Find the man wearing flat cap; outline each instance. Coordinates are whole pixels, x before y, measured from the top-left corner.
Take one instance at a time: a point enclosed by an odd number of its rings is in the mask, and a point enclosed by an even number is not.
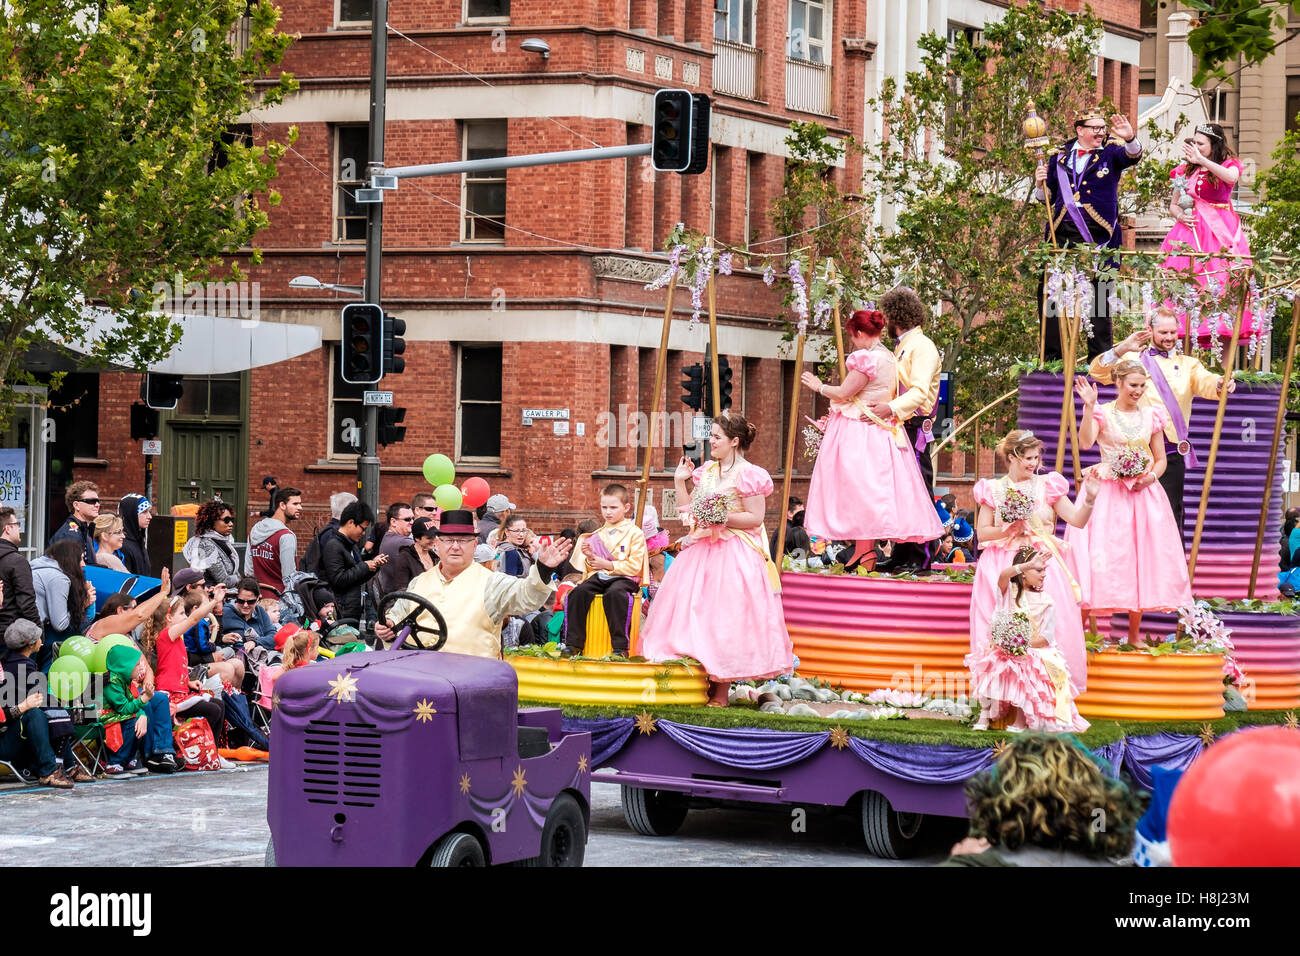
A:
[[[534,566],[524,578],[493,572],[473,559],[478,536],[472,512],[463,510],[443,511],[434,546],[439,564],[413,578],[405,589],[429,600],[441,612],[447,624],[448,638],[441,651],[499,659],[501,652],[501,629],[506,618],[539,610],[550,596],[550,577],[569,554],[573,543],[562,537],[537,553]],[[405,598],[396,602],[387,614],[387,620],[376,626],[376,635],[387,642],[395,638],[390,623],[403,620],[416,606]],[[416,623],[433,629],[433,617],[425,612]]]
[[[1037,198],[1049,200],[1051,227],[1044,235],[1049,239],[1054,229],[1056,245],[1066,247],[1090,245],[1102,249],[1118,249],[1122,243],[1119,222],[1119,184],[1122,172],[1140,161],[1142,150],[1131,123],[1122,115],[1116,114],[1107,119],[1098,107],[1077,113],[1074,124],[1075,138],[1053,151],[1045,165],[1040,163],[1035,176]],[[1088,338],[1088,356],[1093,357],[1109,349],[1113,341],[1108,286],[1093,280],[1092,331]],[[1059,326],[1053,305],[1049,305],[1044,331],[1046,361],[1062,358]],[[1042,288],[1040,284],[1039,303],[1042,308]]]

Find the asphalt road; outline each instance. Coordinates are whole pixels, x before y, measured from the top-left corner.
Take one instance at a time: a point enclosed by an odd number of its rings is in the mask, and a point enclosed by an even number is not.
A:
[[[102,868],[167,864],[177,866],[262,866],[269,832],[266,820],[266,767],[248,766],[228,771],[108,780],[79,785],[72,791],[0,788],[0,866],[35,866],[93,860]],[[670,839],[636,835],[624,822],[618,786],[592,785],[592,824],[586,855],[587,866],[834,866],[929,865],[945,858],[947,849],[961,834],[950,827],[936,826],[927,853],[905,862],[880,860],[866,854],[859,823],[848,815],[810,812],[800,828],[789,808],[752,810],[735,808],[692,810],[680,831]]]

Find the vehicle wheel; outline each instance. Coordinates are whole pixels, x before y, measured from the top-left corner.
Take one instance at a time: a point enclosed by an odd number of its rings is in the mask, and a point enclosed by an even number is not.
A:
[[[478,840],[469,833],[455,832],[443,837],[435,846],[430,863],[431,868],[462,867],[482,867],[486,865],[483,849]]]
[[[622,805],[627,823],[638,834],[650,836],[671,836],[680,828],[686,817],[689,808],[686,795],[672,791],[654,790],[622,786],[621,791]]]
[[[553,803],[547,815],[541,837],[539,856],[525,861],[521,861],[521,865],[529,867],[582,867],[587,836],[584,816],[577,800],[569,794],[563,792]]]
[[[273,840],[268,839],[264,860],[264,867],[277,867]]]
[[[915,854],[919,842],[918,838],[925,815],[916,813],[901,813],[894,810],[885,796],[879,792],[867,791],[862,796],[862,825],[867,848],[870,853],[885,859],[905,859]]]

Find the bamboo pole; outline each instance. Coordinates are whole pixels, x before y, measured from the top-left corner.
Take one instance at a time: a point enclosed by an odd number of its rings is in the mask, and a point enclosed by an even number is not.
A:
[[[652,397],[652,408],[649,421],[648,438],[645,450],[641,477],[637,483],[640,493],[635,515],[635,525],[640,528],[648,495],[648,484],[651,467],[651,460],[656,444],[655,426],[658,419],[661,397],[664,389],[669,339],[675,292],[677,285],[677,275],[674,273],[669,282],[656,371],[655,388]]]
[[[978,422],[982,415],[1018,393],[1018,388],[1014,388],[992,402],[987,404],[953,430],[947,437],[938,442],[934,450],[936,454],[945,445],[952,441],[967,427]]]
[[[1277,456],[1277,444],[1282,440],[1297,341],[1297,328],[1300,324],[1300,297],[1293,302],[1292,320],[1278,408],[1276,413],[1272,447],[1270,453],[1256,537],[1248,595],[1254,599],[1272,491],[1276,475]]]
[[[1071,392],[1073,385],[1073,365],[1070,354],[1072,338],[1070,321],[1066,317],[1064,309],[1058,309],[1058,320],[1065,392],[1063,396],[1058,431],[1058,439],[1054,470],[1059,473],[1063,470],[1066,444],[1069,431],[1067,416],[1072,417],[1073,403]],[[1074,281],[1071,276],[1071,290]]]
[[[837,294],[833,303],[833,320],[835,341],[838,359],[839,379],[841,385],[847,376],[845,347],[841,319],[841,312],[840,301]],[[836,275],[836,267],[833,259],[827,259],[828,285]]]
[[[1040,367],[1045,361],[1045,345],[1046,333],[1045,335],[1048,300],[1047,284],[1044,278],[1043,291],[1040,314],[1042,317],[1040,324],[1038,338],[1038,359]]]
[[[1074,481],[1076,493],[1079,487],[1081,472],[1078,432],[1078,421],[1075,411],[1073,388],[1077,363],[1078,340],[1080,328],[1080,319],[1077,302],[1071,327],[1066,392],[1066,400],[1069,413],[1069,427]]]
[[[771,558],[777,563],[779,571],[783,562],[791,488],[795,441],[799,421],[798,408],[798,401],[805,343],[805,333],[801,331],[797,337],[795,351],[795,363],[790,400],[790,410],[785,459],[783,488],[776,549]]]
[[[1231,381],[1236,357],[1236,353],[1248,298],[1248,285],[1243,281],[1238,310],[1229,347],[1224,358],[1223,387],[1220,394],[1209,457],[1203,482],[1192,547],[1188,564],[1188,580],[1193,582],[1208,505],[1208,498],[1215,467],[1229,392],[1227,383]]]
[[[709,352],[711,359],[711,380],[710,385],[712,397],[712,406],[714,417],[721,417],[723,410],[721,406],[718,351],[717,342],[717,328],[715,294],[715,285],[716,271],[710,273],[707,290],[708,304]],[[710,237],[709,244],[713,243]]]

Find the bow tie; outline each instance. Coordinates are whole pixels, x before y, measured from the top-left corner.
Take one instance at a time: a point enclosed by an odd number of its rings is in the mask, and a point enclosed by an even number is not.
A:
[[[1166,358],[1170,358],[1173,353],[1168,350],[1160,350],[1153,347],[1150,351],[1153,355]]]
[[[1075,153],[1079,155],[1087,155],[1091,153],[1098,151],[1094,149],[1075,147]]]

